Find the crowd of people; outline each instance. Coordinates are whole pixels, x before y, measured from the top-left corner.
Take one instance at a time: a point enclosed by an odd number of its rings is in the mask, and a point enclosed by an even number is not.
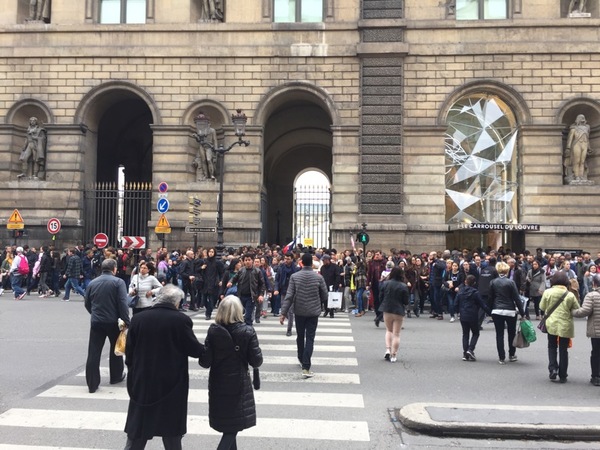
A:
[[[546,253],[540,248],[518,254],[505,249],[470,249],[414,254],[406,250],[345,250],[279,247],[266,245],[228,250],[219,256],[214,248],[168,250],[100,249],[91,245],[68,248],[61,252],[45,245],[38,249],[8,245],[2,256],[2,292],[10,288],[18,301],[35,291],[40,298],[59,297],[64,289],[63,301],[69,301],[71,289],[83,296],[92,321],[85,379],[92,394],[100,384],[99,360],[107,337],[114,348],[119,332],[117,318],[131,329],[127,342],[128,389],[131,398],[126,429],[128,436],[126,448],[143,448],[150,437],[160,435],[168,448],[179,448],[185,429],[188,378],[170,381],[183,384],[173,407],[180,414],[166,421],[158,410],[141,406],[162,401],[159,394],[146,396],[144,386],[149,364],[154,364],[159,377],[164,363],[186,373],[188,357],[197,357],[201,365],[211,369],[209,380],[209,414],[211,426],[224,434],[219,448],[234,448],[237,432],[254,425],[256,420],[248,367],[259,367],[263,359],[253,325],[271,314],[287,325],[288,337],[296,325],[298,356],[303,378],[312,378],[311,359],[319,316],[334,318],[337,312],[351,312],[358,321],[371,310],[375,326],[386,325],[384,360],[397,362],[404,317],[420,317],[428,306],[429,319],[461,321],[463,361],[476,361],[475,350],[485,316],[494,324],[499,365],[517,361],[515,338],[520,320],[529,320],[533,311],[535,320],[543,322],[547,335],[549,379],[565,383],[568,376],[568,349],[574,336],[574,317],[588,317],[587,335],[591,340],[591,384],[600,386],[600,257],[594,261],[588,251],[573,256],[567,252]],[[191,332],[192,321],[178,310],[203,311],[208,320],[216,308],[216,317],[203,346]],[[157,346],[149,343],[163,339],[169,326],[181,333],[162,356],[155,352]],[[110,383],[119,383],[125,379],[123,361],[111,353]],[[229,382],[242,383],[245,389],[233,397],[225,394]],[[170,383],[161,378],[154,381],[168,391]],[[341,306],[330,302],[341,294]],[[149,427],[139,427],[149,417]]]

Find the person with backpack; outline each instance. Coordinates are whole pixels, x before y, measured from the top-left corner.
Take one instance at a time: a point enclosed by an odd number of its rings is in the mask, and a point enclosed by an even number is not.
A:
[[[23,282],[24,278],[26,278],[29,273],[29,264],[27,258],[23,252],[23,247],[20,246],[15,249],[17,254],[11,265],[10,272],[11,287],[13,291],[15,300],[21,300],[26,296],[26,291],[21,286]]]

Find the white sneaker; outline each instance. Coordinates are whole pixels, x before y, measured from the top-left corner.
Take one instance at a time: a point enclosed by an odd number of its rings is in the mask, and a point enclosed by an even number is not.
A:
[[[305,379],[314,377],[314,372],[311,371],[307,369],[303,369],[302,372],[302,377]]]
[[[453,315],[450,320],[450,324],[451,323],[455,322],[455,318]]]
[[[3,295],[4,291],[5,290],[0,288],[0,296]]]
[[[395,356],[391,356],[390,361],[392,363],[398,362],[397,361],[397,356],[393,355]]]

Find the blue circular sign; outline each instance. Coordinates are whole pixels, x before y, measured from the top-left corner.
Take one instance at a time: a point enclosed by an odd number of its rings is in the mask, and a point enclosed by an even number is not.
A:
[[[168,190],[168,184],[165,182],[161,182],[158,188],[159,192],[164,193],[166,193]]]
[[[168,199],[164,198],[160,198],[157,202],[157,208],[158,212],[165,214],[169,209],[170,204],[169,203]]]

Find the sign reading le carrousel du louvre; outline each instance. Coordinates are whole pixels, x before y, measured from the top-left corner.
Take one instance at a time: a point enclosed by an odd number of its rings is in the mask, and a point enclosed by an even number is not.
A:
[[[520,224],[508,223],[504,224],[492,223],[460,223],[456,225],[458,229],[484,230],[489,231],[540,231],[540,224]]]

